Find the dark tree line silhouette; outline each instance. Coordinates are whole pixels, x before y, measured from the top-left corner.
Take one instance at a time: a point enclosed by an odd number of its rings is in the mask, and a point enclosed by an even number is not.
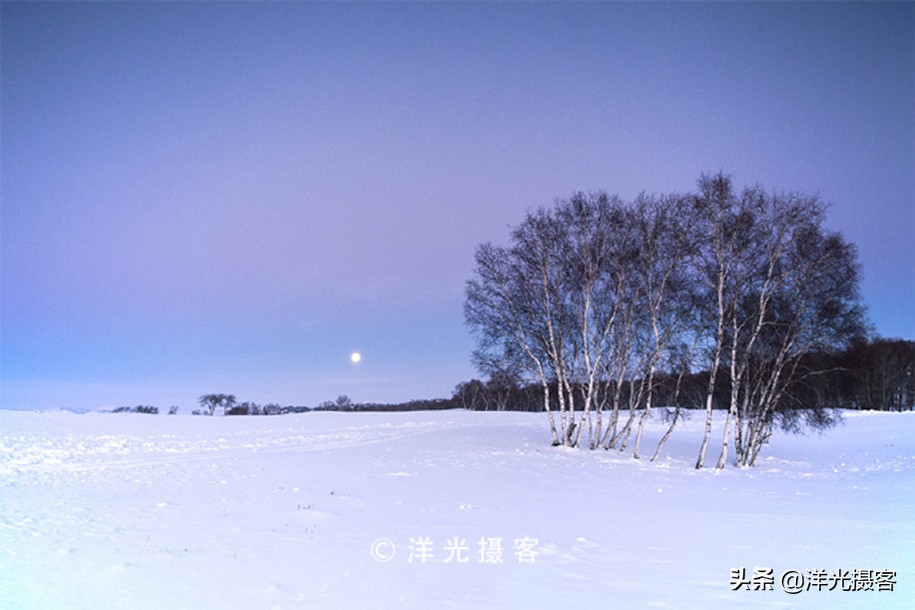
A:
[[[786,401],[802,409],[806,405],[818,405],[823,409],[841,409],[887,411],[915,411],[915,341],[877,338],[869,339],[859,338],[849,348],[838,353],[813,353],[806,356],[799,368],[806,374],[792,385],[786,394]],[[544,408],[540,384],[526,384],[519,378],[512,379],[502,376],[484,381],[474,379],[458,384],[454,392],[452,407],[483,411],[513,411],[542,412]],[[654,403],[661,407],[674,404],[679,380],[680,403],[684,409],[703,409],[709,377],[708,371],[688,373],[683,378],[665,373],[659,374],[654,387]],[[726,374],[722,373],[723,380],[713,396],[713,409],[727,409],[730,389]],[[620,387],[622,403],[628,404],[632,398],[630,387],[639,387],[640,380],[632,380]],[[553,408],[559,408],[554,398]],[[552,381],[554,395],[557,389]]]

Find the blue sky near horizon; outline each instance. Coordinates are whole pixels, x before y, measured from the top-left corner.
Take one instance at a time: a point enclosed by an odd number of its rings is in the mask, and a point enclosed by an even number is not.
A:
[[[503,240],[525,212],[579,190],[634,194],[690,190],[702,172],[727,171],[740,184],[817,194],[832,205],[827,223],[857,245],[864,272],[862,292],[878,334],[915,340],[915,3],[495,3],[2,3],[0,47],[0,408],[41,408],[149,404],[192,408],[203,392],[232,392],[243,400],[313,405],[345,393],[355,400],[386,402],[449,396],[455,384],[477,375],[469,362],[473,344],[462,320],[463,291],[478,243]],[[358,366],[348,360],[355,349],[364,355]]]

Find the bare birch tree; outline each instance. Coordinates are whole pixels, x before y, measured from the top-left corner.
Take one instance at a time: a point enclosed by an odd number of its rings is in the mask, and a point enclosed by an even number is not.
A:
[[[739,465],[751,465],[771,432],[775,407],[785,398],[785,391],[796,378],[799,357],[820,345],[836,345],[847,341],[863,327],[857,287],[857,271],[853,249],[840,248],[841,238],[833,234],[830,240],[820,239],[826,209],[814,198],[797,195],[770,195],[758,187],[745,189],[740,196],[734,194],[728,178],[720,175],[701,180],[697,206],[709,233],[696,268],[714,305],[715,334],[709,336],[709,380],[706,398],[706,427],[696,467],[703,467],[711,431],[713,403],[718,374],[727,372],[728,403],[722,435],[722,448],[716,467],[723,468],[727,462],[732,436]],[[844,277],[828,291],[808,292],[811,286],[822,286],[822,277]],[[805,319],[805,341],[788,330]],[[840,315],[843,324],[830,320],[830,315]],[[798,309],[793,309],[786,304],[794,303]],[[840,286],[847,290],[839,295]]]
[[[549,369],[543,347],[548,342],[544,336],[544,326],[537,320],[536,289],[534,282],[524,269],[519,268],[510,251],[486,244],[476,249],[476,277],[467,282],[464,311],[467,324],[473,329],[478,338],[479,346],[473,356],[478,362],[490,358],[522,358],[521,370],[533,371],[543,387],[544,409],[548,415],[553,445],[560,445],[560,435],[551,406]]]
[[[644,299],[644,323],[645,329],[642,404],[633,450],[633,457],[638,459],[644,426],[652,412],[657,369],[672,341],[687,329],[693,303],[691,296],[693,288],[687,264],[693,244],[692,216],[685,207],[686,199],[678,195],[658,198],[642,195],[636,203],[636,213],[642,247],[638,265]]]
[[[694,199],[696,249],[693,264],[697,281],[701,283],[706,292],[705,306],[697,309],[703,317],[702,328],[709,332],[704,343],[708,356],[708,382],[705,397],[705,423],[703,437],[696,464],[697,470],[704,467],[712,429],[714,398],[726,348],[726,326],[735,308],[743,260],[753,243],[751,235],[754,216],[747,206],[747,200],[736,195],[729,177],[720,173],[716,175],[703,175],[699,182],[699,190]]]
[[[560,202],[556,211],[556,220],[569,237],[563,265],[566,271],[568,309],[576,325],[569,329],[573,335],[566,344],[570,349],[566,359],[570,364],[568,377],[571,387],[579,390],[582,402],[582,413],[571,446],[578,446],[586,423],[588,428],[588,447],[598,447],[602,424],[600,418],[595,426],[593,414],[600,416],[602,406],[599,397],[605,363],[612,354],[614,328],[624,306],[623,299],[626,271],[619,263],[622,256],[621,247],[627,247],[615,240],[620,229],[627,221],[628,216],[619,200],[602,193],[588,196],[578,192],[568,202]]]
[[[864,331],[863,312],[858,291],[859,271],[854,248],[838,234],[824,231],[822,227],[826,209],[814,198],[798,195],[770,196],[773,221],[786,224],[784,246],[769,252],[778,259],[769,265],[778,269],[769,289],[771,293],[765,300],[766,308],[753,353],[748,354],[739,390],[743,393],[735,424],[736,464],[752,467],[779,420],[787,426],[801,413],[812,423],[829,421],[820,411],[821,405],[801,403],[795,400],[790,390],[802,373],[800,366],[803,356],[813,351],[834,352],[845,348]],[[764,302],[762,297],[751,302]]]

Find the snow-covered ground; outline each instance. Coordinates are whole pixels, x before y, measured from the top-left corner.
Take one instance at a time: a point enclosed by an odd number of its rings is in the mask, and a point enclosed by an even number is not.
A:
[[[915,608],[915,414],[847,413],[844,425],[823,435],[776,435],[755,469],[693,470],[702,425],[698,416],[681,425],[658,464],[613,452],[551,448],[544,414],[445,412],[377,414],[316,413],[275,417],[209,417],[0,412],[0,607],[12,609],[83,608],[170,608],[697,608],[736,607]],[[642,449],[650,456],[664,424],[655,421]],[[785,593],[782,582],[791,587],[797,570],[807,580],[798,594]],[[751,590],[768,580],[754,568],[772,569],[773,590]],[[730,590],[743,569],[751,589]],[[871,585],[893,591],[842,591]]]

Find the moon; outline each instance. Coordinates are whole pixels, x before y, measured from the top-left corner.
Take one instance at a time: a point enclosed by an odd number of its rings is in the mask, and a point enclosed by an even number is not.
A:
[[[362,357],[360,353],[358,352],[354,352],[350,355],[350,359],[353,364],[357,364],[361,361]]]

